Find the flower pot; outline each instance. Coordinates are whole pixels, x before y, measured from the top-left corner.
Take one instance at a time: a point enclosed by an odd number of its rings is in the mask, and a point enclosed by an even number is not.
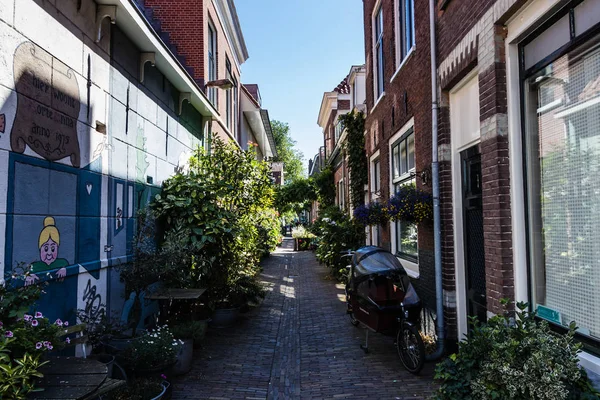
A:
[[[202,320],[198,321],[204,324],[203,334],[199,337],[193,340],[193,345],[194,349],[196,349],[200,348],[206,333],[206,329],[208,328],[209,323],[211,323],[213,319],[204,319],[206,320]]]
[[[146,332],[143,330],[137,330],[137,336],[132,338],[132,337],[128,335],[120,336],[108,336],[104,337],[100,340],[102,345],[104,345],[107,353],[114,355],[116,355],[132,346],[139,337]]]
[[[176,375],[182,375],[190,371],[192,364],[194,348],[194,341],[191,339],[184,339],[183,344],[179,349],[177,356],[177,360],[174,366],[173,365],[172,373]]]
[[[240,312],[240,307],[234,307],[236,308],[220,309],[216,309],[213,315],[211,325],[216,328],[224,328],[232,326],[235,322]]]
[[[92,355],[88,356],[88,358],[97,360],[98,361],[106,365],[108,371],[107,373],[107,377],[112,378],[113,374],[113,368],[115,360],[115,356],[114,355],[106,354],[95,354],[97,355]]]

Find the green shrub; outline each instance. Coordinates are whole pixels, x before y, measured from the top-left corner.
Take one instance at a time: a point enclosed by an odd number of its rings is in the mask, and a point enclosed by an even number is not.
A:
[[[41,391],[35,387],[35,380],[44,376],[37,370],[42,366],[48,362],[40,362],[40,354],[35,355],[25,354],[19,359],[11,360],[10,351],[11,344],[16,340],[4,337],[0,339],[0,399],[13,400],[23,400],[27,398],[30,393]]]
[[[535,318],[535,314],[525,311],[528,305],[518,302],[515,319],[510,318],[509,313],[491,318],[487,323],[481,324],[475,319],[471,320],[472,328],[468,338],[459,344],[459,352],[437,365],[435,378],[441,380],[441,385],[436,398],[440,400],[481,399],[556,400],[594,399],[600,398],[589,382],[586,373],[578,364],[578,355],[581,345],[574,342],[575,326],[571,325],[567,334],[561,335],[551,331],[547,322]]]
[[[365,232],[364,227],[350,218],[335,206],[321,210],[319,217],[312,227],[313,232],[317,237],[317,246],[316,255],[318,260],[326,264],[335,278],[344,280],[347,274],[345,267],[348,262],[347,258],[342,257],[342,253],[348,250],[355,250],[365,244]]]

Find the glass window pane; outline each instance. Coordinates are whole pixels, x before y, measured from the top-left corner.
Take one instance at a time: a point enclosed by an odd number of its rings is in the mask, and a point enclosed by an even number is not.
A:
[[[408,172],[407,167],[407,153],[406,142],[405,140],[401,142],[400,147],[401,160],[400,164],[401,174],[404,174]]]
[[[418,236],[417,225],[413,223],[409,223],[402,221],[397,221],[396,224],[397,233],[396,237],[398,253],[404,255],[411,257],[418,258]]]
[[[555,321],[567,325],[574,320],[583,334],[600,337],[600,292],[597,287],[600,280],[600,219],[600,103],[600,44],[596,45],[581,54],[568,54],[555,61],[544,71],[546,75],[533,77],[526,83],[526,138],[529,203],[531,262],[533,267],[532,276],[532,291],[535,304],[557,312]],[[542,107],[551,94],[557,104],[553,107]]]
[[[414,134],[411,134],[408,139],[408,169],[409,171],[415,168],[415,149],[414,138]]]
[[[393,148],[392,153],[393,176],[393,178],[396,178],[400,176],[399,163],[399,145],[395,145]]]

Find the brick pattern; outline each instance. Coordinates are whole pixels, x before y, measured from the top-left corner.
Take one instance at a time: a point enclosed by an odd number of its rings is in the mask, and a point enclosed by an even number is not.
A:
[[[292,252],[292,239],[285,239],[283,247],[265,261],[262,279],[269,287],[268,294],[261,306],[242,317],[235,327],[227,329],[209,329],[203,348],[196,352],[192,371],[175,381],[172,399],[334,399],[341,398],[364,399],[425,399],[431,396],[436,387],[432,379],[434,363],[427,364],[419,376],[415,376],[404,370],[396,353],[392,338],[372,333],[369,338],[370,353],[366,354],[358,347],[364,339],[364,330],[350,325],[343,299],[343,286],[330,280],[326,268],[317,263],[312,252]]]
[[[203,0],[171,0],[167,1],[159,0],[144,0],[145,6],[150,9],[154,16],[160,23],[161,28],[170,35],[171,42],[175,45],[178,53],[184,57],[184,65],[193,68],[193,77],[202,87],[204,84],[204,56],[205,52],[204,41],[204,13]]]
[[[376,0],[364,0],[365,47],[366,53],[366,98],[368,113],[365,123],[366,136],[365,140],[368,158],[379,150],[381,174],[380,184],[382,201],[388,201],[390,194],[390,138],[412,118],[414,117],[416,177],[417,187],[431,192],[431,183],[426,187],[418,176],[420,172],[431,167],[431,127],[431,99],[429,13],[428,0],[415,0],[415,48],[400,70],[397,72],[396,53],[395,17],[397,18],[394,1],[382,1],[384,34],[383,35],[385,96],[375,105],[372,42],[372,18]],[[420,257],[419,262],[420,279],[415,282],[428,290],[423,291],[424,300],[435,307],[435,290],[429,290],[435,286],[433,250],[433,224],[424,223],[419,226],[418,236]],[[388,223],[381,231],[381,245],[385,248],[391,249],[391,227]],[[369,174],[369,187],[372,187],[371,174]],[[374,142],[374,133],[377,137]],[[390,82],[395,73],[394,79]]]

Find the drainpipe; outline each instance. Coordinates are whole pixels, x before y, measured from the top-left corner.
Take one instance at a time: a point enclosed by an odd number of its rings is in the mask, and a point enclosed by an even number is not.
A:
[[[433,196],[434,232],[434,251],[435,269],[437,332],[438,338],[436,352],[426,357],[427,361],[437,360],[444,354],[445,340],[444,312],[443,305],[442,268],[440,200],[438,149],[438,109],[437,76],[436,41],[435,30],[435,9],[434,0],[429,0],[430,10],[430,37],[431,71],[432,117],[432,174]]]

